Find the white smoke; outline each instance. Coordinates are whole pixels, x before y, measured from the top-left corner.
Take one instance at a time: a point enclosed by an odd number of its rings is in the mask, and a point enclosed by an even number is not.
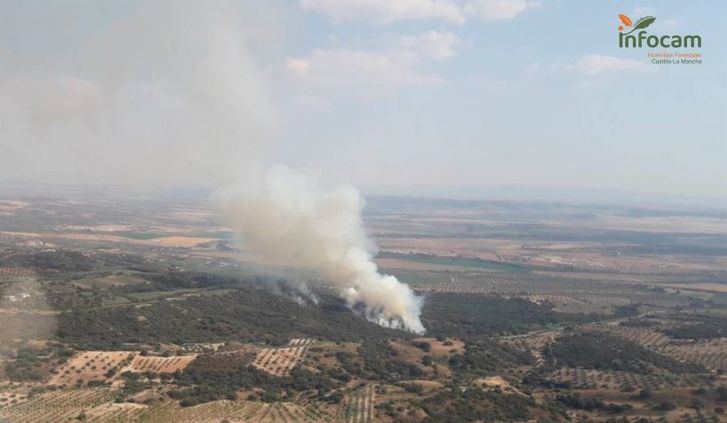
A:
[[[129,186],[138,189],[166,187],[209,187],[227,183],[262,159],[266,147],[275,136],[276,118],[265,70],[252,52],[271,53],[281,42],[273,4],[222,1],[164,1],[147,2],[105,25],[89,25],[97,31],[78,45],[56,41],[53,27],[87,27],[94,14],[81,7],[35,8],[38,17],[0,2],[0,16],[13,23],[10,37],[0,37],[0,179]],[[313,178],[277,167],[266,175],[247,178],[245,195],[225,203],[226,213],[253,247],[290,264],[314,267],[332,281],[351,306],[365,303],[369,317],[382,324],[422,332],[418,301],[409,288],[391,276],[380,275],[371,259],[371,246],[366,238],[360,216],[362,200],[353,188],[341,188],[322,193]],[[32,54],[10,54],[17,48],[11,40],[43,39],[44,50],[54,53],[41,59]],[[64,24],[45,26],[35,24],[47,20]]]
[[[238,187],[221,191],[219,200],[227,219],[241,235],[245,243],[270,260],[294,266],[314,268],[322,273],[351,307],[364,305],[367,318],[383,326],[408,330],[417,333],[425,332],[420,319],[421,301],[408,286],[390,275],[382,275],[372,259],[373,246],[366,235],[361,215],[364,202],[357,190],[349,186],[339,186],[329,191],[323,190],[314,175],[295,171],[282,166],[276,166],[255,176]]]
[[[15,47],[3,48],[11,40],[34,39],[38,30],[50,44],[45,50],[54,51],[55,34],[50,29],[60,27],[86,27],[93,14],[80,7],[37,8],[37,21],[69,21],[63,25],[38,26],[30,22],[13,26],[13,36],[0,38],[0,179],[80,184],[119,185],[141,190],[174,187],[208,187],[225,183],[241,164],[256,161],[275,132],[275,116],[265,74],[251,52],[254,37],[260,38],[259,44],[272,44],[276,38],[255,22],[253,5],[236,5],[225,2],[155,1],[141,3],[135,13],[124,14],[108,25],[100,25],[95,34],[78,45],[71,46],[58,42],[59,50],[43,61],[31,54],[10,54]],[[13,16],[17,9],[0,1],[0,14],[10,21],[28,19],[27,15]]]

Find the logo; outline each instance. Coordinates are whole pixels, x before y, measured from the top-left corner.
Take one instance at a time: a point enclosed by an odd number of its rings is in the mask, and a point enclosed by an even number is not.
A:
[[[649,35],[646,30],[657,20],[652,16],[642,17],[634,23],[626,14],[619,14],[619,19],[621,24],[618,26],[619,36],[619,48],[641,48],[645,47],[654,48],[702,48],[702,38],[698,35]]]

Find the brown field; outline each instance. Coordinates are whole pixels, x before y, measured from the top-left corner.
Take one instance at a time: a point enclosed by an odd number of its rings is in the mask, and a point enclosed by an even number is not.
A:
[[[166,247],[188,248],[218,240],[213,238],[173,236],[157,238],[146,240],[129,238],[118,235],[113,235],[113,232],[99,234],[87,233],[63,232],[36,233],[32,232],[16,232],[2,231],[0,235],[13,236],[27,238],[37,238],[59,240],[65,240],[95,242],[110,242],[134,245],[159,246]]]
[[[149,408],[148,406],[142,404],[132,403],[118,403],[106,402],[92,408],[85,412],[88,421],[95,422],[126,421],[135,421],[134,417],[138,415]]]
[[[96,225],[85,225],[81,226],[77,225],[72,225],[62,226],[61,228],[68,231],[77,232],[81,231],[100,232],[123,232],[127,231],[129,232],[137,230],[137,228],[131,225],[117,224],[100,224]]]
[[[266,403],[255,401],[241,401],[219,400],[184,408],[171,401],[155,405],[137,413],[136,418],[141,421],[168,423],[218,423],[224,420],[234,423],[310,423],[337,422],[341,421],[335,417],[339,412],[340,407],[311,401]]]
[[[205,423],[219,423],[225,419],[232,423],[303,423],[338,422],[337,415],[341,415],[342,407],[313,402],[303,401],[299,403],[285,402],[266,403],[255,401],[232,401],[228,400],[214,401],[190,407],[180,407],[175,401],[168,401],[147,405],[132,403],[113,403],[115,390],[106,388],[63,389],[38,395],[27,401],[11,403],[0,402],[0,419],[6,419],[14,423],[42,423],[77,422],[82,412],[86,416],[85,421],[97,423],[118,422]]]
[[[481,387],[485,389],[499,389],[504,392],[517,393],[515,394],[526,396],[521,391],[514,387],[506,380],[501,376],[491,376],[489,377],[476,379],[474,382],[475,386]]]
[[[14,400],[16,404],[22,402],[28,398],[27,392],[19,392],[19,390],[9,390],[0,392],[0,409],[5,405],[12,403]]]
[[[21,201],[9,200],[0,200],[0,214],[8,215],[13,214],[17,211],[28,206],[29,204],[25,202]]]
[[[440,341],[435,338],[417,338],[413,341],[423,342],[427,342],[432,346],[429,354],[435,357],[440,357],[445,358],[455,354],[462,354],[465,350],[465,345],[464,341],[455,338],[442,341]],[[453,345],[445,345],[450,343]],[[454,350],[457,352],[452,352]]]
[[[679,289],[683,290],[700,291],[716,293],[727,293],[727,284],[712,282],[714,283],[703,283],[681,284],[663,284],[660,286],[671,288]]]
[[[441,342],[434,338],[417,338],[413,340],[398,340],[389,342],[397,354],[396,361],[402,361],[414,364],[420,363],[422,359],[425,355],[429,355],[433,357],[446,358],[452,355],[463,353],[465,349],[464,342],[457,340],[448,340],[454,345],[448,346],[443,343],[448,341]],[[430,351],[425,351],[414,344],[416,342],[425,342],[431,345]]]
[[[0,277],[29,277],[35,275],[35,271],[33,269],[24,267],[0,267]]]
[[[343,403],[344,407],[341,421],[348,423],[372,423],[374,420],[374,412],[375,394],[373,384],[366,384],[366,385],[353,391],[346,396]]]
[[[109,379],[105,374],[113,368],[116,368],[118,375],[123,367],[136,355],[136,352],[122,351],[106,352],[108,351],[85,351],[76,354],[54,371],[49,381],[49,385],[61,385],[72,386],[78,383],[87,383],[91,381],[105,381]]]
[[[483,259],[496,259],[497,257],[491,250],[502,250],[507,251],[519,248],[520,244],[509,240],[483,239],[435,238],[398,237],[394,238],[382,238],[379,244],[385,251],[397,252],[405,254],[414,253],[429,254],[445,256],[450,256],[465,255],[469,257],[475,257]]]
[[[76,354],[54,371],[48,383],[52,385],[57,385],[73,386],[80,383],[85,384],[91,381],[111,381],[124,372],[129,371],[138,373],[148,371],[159,373],[171,373],[185,368],[195,359],[196,354],[169,357],[143,356],[134,351],[84,351]],[[111,369],[115,369],[113,375],[107,374]]]
[[[283,376],[288,374],[294,367],[300,363],[310,345],[316,342],[312,339],[292,339],[287,347],[273,348],[264,348],[260,349],[252,363],[252,365],[274,376]]]
[[[202,244],[218,240],[214,238],[191,237],[179,236],[168,236],[170,237],[165,237],[148,240],[143,243],[163,246],[168,247],[178,247],[187,248],[196,246]]]
[[[197,354],[190,354],[190,355],[166,357],[148,356],[136,355],[128,366],[122,371],[129,371],[139,373],[148,371],[156,373],[172,373],[179,370],[180,371],[184,369],[196,358]]]
[[[408,363],[418,365],[425,374],[435,377],[446,377],[450,375],[450,370],[445,364],[438,364],[435,366],[425,366],[421,363],[425,355],[445,360],[454,355],[463,354],[465,351],[465,345],[463,341],[456,339],[451,339],[439,341],[435,338],[427,338],[418,338],[411,340],[401,340],[391,341],[390,344],[396,355],[394,360]],[[417,343],[427,343],[431,346],[428,352],[418,346]]]

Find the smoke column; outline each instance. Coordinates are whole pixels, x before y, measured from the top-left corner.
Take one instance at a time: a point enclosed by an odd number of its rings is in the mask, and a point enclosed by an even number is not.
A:
[[[274,2],[178,1],[142,2],[135,11],[94,27],[93,37],[83,37],[75,45],[54,33],[55,26],[35,25],[29,22],[12,26],[12,37],[0,37],[0,179],[125,186],[137,190],[176,187],[207,187],[227,184],[261,161],[276,133],[276,115],[268,81],[270,67],[261,66],[253,53],[265,56],[282,43]],[[222,202],[226,215],[253,248],[288,265],[313,267],[327,277],[351,306],[365,304],[368,317],[381,324],[421,332],[419,298],[393,277],[379,274],[361,220],[362,199],[352,187],[339,187],[328,193],[319,189],[315,178],[277,167],[266,173],[244,177],[239,194]],[[63,22],[62,27],[90,29],[86,7],[72,8],[61,2],[55,7],[38,8],[39,21]],[[43,40],[44,49],[55,53],[43,61],[32,54],[13,54],[12,40]],[[24,22],[22,11],[0,2],[0,14],[9,22]]]
[[[372,259],[373,246],[366,235],[361,216],[364,203],[357,190],[349,186],[340,186],[328,191],[322,190],[315,176],[280,166],[276,166],[255,176],[241,187],[225,190],[219,194],[221,206],[227,219],[242,236],[244,242],[258,252],[275,261],[298,267],[310,267],[321,272],[351,307],[364,305],[367,319],[383,326],[423,333],[424,328],[420,320],[421,298],[416,296],[409,287],[390,275],[381,275]]]

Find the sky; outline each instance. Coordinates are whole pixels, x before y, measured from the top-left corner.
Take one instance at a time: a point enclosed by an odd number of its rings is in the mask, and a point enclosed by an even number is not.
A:
[[[515,187],[572,191],[653,193],[727,200],[727,4],[721,1],[661,1],[613,2],[550,0],[326,0],[222,2],[60,1],[0,1],[0,180],[178,186],[214,186],[263,162],[317,171],[325,182],[354,184],[366,193],[472,195]],[[649,63],[648,52],[667,49],[618,49],[619,14],[656,17],[649,34],[701,34],[703,48],[681,50],[702,53],[702,64],[656,65]]]

